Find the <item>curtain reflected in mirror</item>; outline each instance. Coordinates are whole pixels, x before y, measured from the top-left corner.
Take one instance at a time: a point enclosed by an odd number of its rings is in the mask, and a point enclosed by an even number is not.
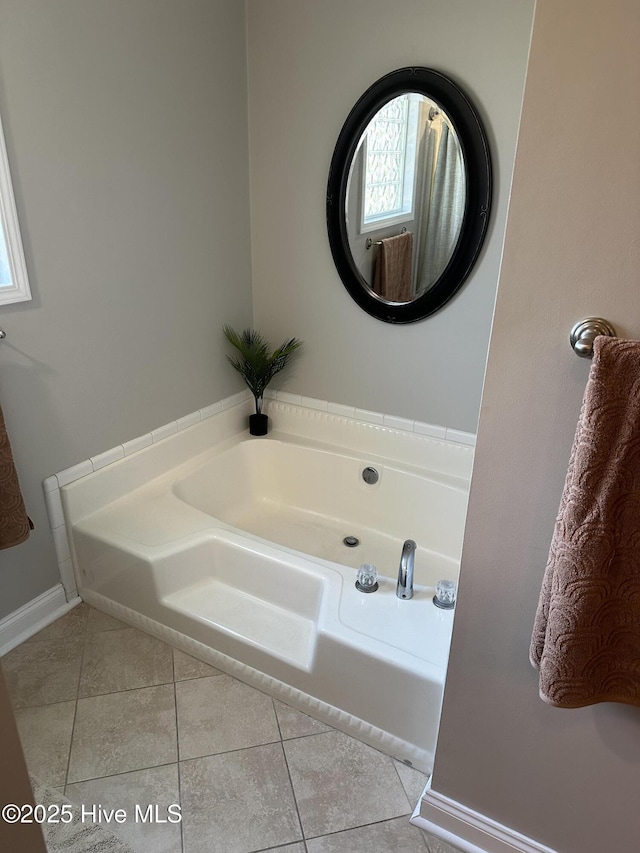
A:
[[[465,171],[461,149],[455,130],[445,113],[430,99],[417,93],[409,92],[391,100],[378,111],[362,134],[350,170],[345,207],[349,247],[364,281],[380,299],[398,304],[410,302],[429,290],[441,276],[452,258],[460,236],[465,209],[466,195]]]
[[[453,254],[460,234],[465,209],[465,179],[460,147],[454,131],[440,111],[432,120],[427,120],[421,146],[425,153],[424,179],[424,190],[420,206],[420,217],[418,221],[418,244],[416,253],[415,296],[429,289],[443,273]]]

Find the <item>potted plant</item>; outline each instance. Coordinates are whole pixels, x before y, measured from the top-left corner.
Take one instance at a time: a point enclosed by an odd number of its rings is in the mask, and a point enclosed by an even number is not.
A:
[[[294,338],[285,341],[271,353],[270,345],[259,332],[250,328],[238,333],[228,325],[224,325],[223,331],[226,338],[236,349],[240,355],[227,356],[230,363],[241,375],[255,399],[255,414],[250,416],[250,434],[255,435],[266,435],[268,430],[268,416],[262,412],[263,396],[265,390],[272,378],[286,367],[295,351],[299,349],[303,342]]]

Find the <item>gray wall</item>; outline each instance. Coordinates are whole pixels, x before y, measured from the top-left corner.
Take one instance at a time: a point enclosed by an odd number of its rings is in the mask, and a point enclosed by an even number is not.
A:
[[[256,324],[275,340],[294,334],[305,341],[306,349],[285,389],[318,398],[475,432],[500,260],[534,4],[532,0],[360,0],[313,2],[294,0],[247,0],[254,310]],[[410,64],[431,66],[451,75],[473,98],[487,126],[495,165],[496,191],[489,236],[479,263],[459,295],[434,317],[410,326],[395,327],[367,316],[349,296],[334,269],[326,234],[325,205],[328,170],[339,131],[357,98],[383,74]]]
[[[0,0],[0,103],[34,301],[0,309],[0,324],[9,337],[0,345],[0,394],[27,507],[37,527],[27,543],[0,553],[0,618],[60,581],[41,489],[42,478],[232,393],[241,386],[224,361],[221,323],[248,325],[252,319],[251,296],[244,3],[229,0]]]
[[[527,662],[532,625],[589,365],[571,352],[567,335],[575,322],[591,314],[609,319],[623,338],[640,338],[640,241],[639,74],[640,11],[637,0],[613,0],[586,4],[580,0],[538,0],[505,246],[483,401],[462,566],[460,591],[433,782],[434,789],[564,853],[637,850],[640,837],[640,813],[636,806],[640,779],[640,708],[607,703],[577,710],[552,709],[539,699],[537,674]]]

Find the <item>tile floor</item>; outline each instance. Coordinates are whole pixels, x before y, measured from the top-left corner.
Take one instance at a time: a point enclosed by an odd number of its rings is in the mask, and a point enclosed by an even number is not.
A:
[[[83,603],[2,658],[29,770],[43,782],[56,788],[74,803],[126,809],[127,822],[109,827],[141,853],[247,853],[266,850],[299,853],[455,853],[454,848],[410,825],[409,817],[426,781],[424,775],[171,647],[88,606]],[[181,823],[135,822],[135,806],[158,806],[158,816],[166,819],[169,804],[181,804]]]

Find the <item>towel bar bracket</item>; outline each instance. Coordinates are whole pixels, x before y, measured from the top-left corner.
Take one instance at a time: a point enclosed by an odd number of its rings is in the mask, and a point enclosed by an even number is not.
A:
[[[372,246],[377,245],[381,245],[382,240],[378,240],[374,241],[370,236],[365,243],[365,247],[368,251]],[[406,233],[407,229],[405,226],[401,230],[400,234]]]
[[[570,344],[574,351],[579,357],[586,358],[591,358],[593,355],[593,343],[596,336],[601,335],[611,337],[616,337],[616,332],[613,326],[606,320],[602,318],[590,317],[582,320],[575,324],[570,334]]]

